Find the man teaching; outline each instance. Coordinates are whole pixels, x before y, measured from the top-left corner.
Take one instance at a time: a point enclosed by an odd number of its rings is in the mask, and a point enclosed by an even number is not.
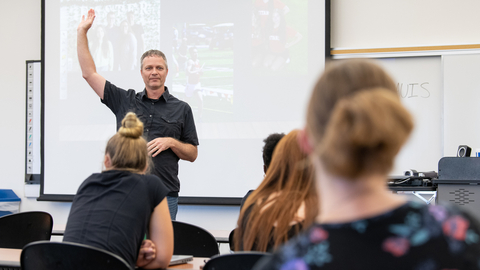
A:
[[[197,150],[198,140],[192,110],[188,104],[171,95],[165,85],[166,78],[168,74],[168,65],[165,55],[159,50],[150,50],[144,53],[141,58],[141,68],[140,72],[145,84],[144,91],[137,93],[134,89],[125,90],[117,87],[96,72],[96,67],[88,47],[87,33],[92,25],[95,18],[95,10],[89,9],[86,19],[84,15],[77,29],[77,53],[83,77],[105,105],[115,114],[117,121],[117,129],[121,126],[121,122],[127,112],[134,112],[144,124],[144,136],[148,143],[147,145],[149,153],[152,157],[154,167],[149,171],[161,179],[170,191],[167,196],[171,219],[175,220],[178,207],[178,194],[180,187],[178,176],[178,160],[182,159],[192,162],[197,158]]]

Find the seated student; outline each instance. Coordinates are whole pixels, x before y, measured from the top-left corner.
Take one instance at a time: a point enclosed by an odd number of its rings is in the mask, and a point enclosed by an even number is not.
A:
[[[263,168],[265,169],[264,170],[265,175],[270,164],[274,149],[278,143],[285,135],[284,133],[272,133],[266,138],[264,140],[263,154],[262,155],[264,163]],[[243,198],[241,202],[240,209],[242,209],[245,202],[248,197],[254,190],[249,190],[245,196]]]
[[[254,269],[480,269],[480,234],[478,222],[459,208],[449,205],[427,205],[422,203],[408,202],[402,197],[389,191],[387,185],[387,177],[394,163],[395,157],[413,129],[412,117],[402,104],[393,81],[382,68],[372,62],[364,60],[348,60],[329,64],[313,90],[307,112],[306,130],[300,135],[301,148],[308,151],[314,164],[320,201],[320,210],[314,225],[303,234],[285,245],[269,259],[259,262]]]
[[[132,267],[136,266],[149,269],[167,267],[173,253],[173,230],[167,203],[166,195],[169,191],[158,177],[153,175],[145,175],[149,158],[145,139],[142,137],[143,131],[143,124],[134,113],[128,113],[122,121],[122,126],[114,136],[107,143],[104,162],[105,171],[93,174],[81,184],[73,201],[67,223],[63,240],[94,246],[115,253],[127,261]],[[146,233],[150,239],[144,241]]]
[[[281,139],[275,148],[270,165],[264,179],[260,185],[247,199],[238,220],[234,235],[235,251],[271,251],[299,233],[302,229],[312,224],[317,213],[318,203],[313,177],[314,177],[313,168],[307,157],[300,149],[297,140],[298,130],[294,130]]]

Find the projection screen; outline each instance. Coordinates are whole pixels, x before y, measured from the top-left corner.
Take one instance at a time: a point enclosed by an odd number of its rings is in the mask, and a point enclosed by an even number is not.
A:
[[[42,56],[44,77],[43,175],[40,200],[71,200],[79,185],[91,174],[101,171],[106,142],[116,131],[115,117],[83,79],[76,52],[76,29],[81,18],[92,7],[96,13],[94,24],[88,33],[89,47],[97,67],[97,71],[109,81],[122,88],[143,91],[144,86],[140,73],[140,56],[145,50],[156,49],[163,51],[167,57],[169,70],[166,84],[171,94],[189,103],[193,111],[199,142],[196,162],[179,161],[180,196],[198,198],[242,198],[248,190],[256,188],[263,178],[262,148],[264,139],[271,133],[287,132],[303,126],[306,103],[313,85],[325,64],[326,23],[325,1],[313,0],[70,0],[43,1],[44,39]],[[195,88],[203,99],[192,98],[188,93],[186,70],[194,48],[198,52],[199,66],[203,71]]]

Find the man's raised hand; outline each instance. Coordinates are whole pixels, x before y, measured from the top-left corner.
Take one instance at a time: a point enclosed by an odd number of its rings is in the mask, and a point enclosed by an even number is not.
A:
[[[83,15],[80,23],[77,29],[78,30],[83,30],[88,31],[92,25],[95,18],[95,11],[92,9],[91,8],[88,12],[87,16],[85,19],[85,15]]]

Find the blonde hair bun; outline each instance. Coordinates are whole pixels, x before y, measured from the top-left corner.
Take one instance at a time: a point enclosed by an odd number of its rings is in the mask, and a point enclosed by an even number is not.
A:
[[[122,125],[118,131],[119,134],[125,137],[136,138],[138,138],[143,135],[143,131],[144,127],[143,124],[138,118],[135,113],[131,112],[128,112],[122,121]]]

